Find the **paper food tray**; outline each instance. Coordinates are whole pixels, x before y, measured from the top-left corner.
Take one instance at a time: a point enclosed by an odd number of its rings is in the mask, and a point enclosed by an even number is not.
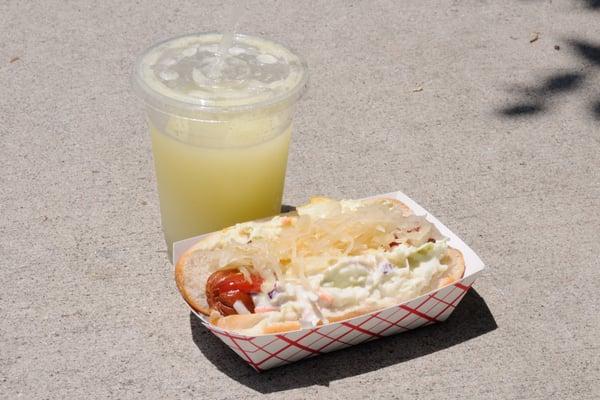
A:
[[[404,203],[417,215],[425,215],[427,220],[434,224],[441,234],[449,238],[449,245],[461,251],[465,261],[465,272],[462,279],[446,287],[430,292],[412,300],[381,310],[343,321],[301,330],[277,334],[253,336],[236,333],[211,325],[205,317],[192,310],[201,321],[203,325],[213,333],[258,372],[324,353],[333,351],[382,337],[392,335],[446,320],[473,284],[477,276],[484,268],[484,264],[471,248],[465,244],[462,240],[422,207],[403,193],[399,191],[391,193],[372,196],[371,198],[383,197],[394,198]],[[181,255],[204,235],[195,237],[174,243],[173,250],[173,260],[178,260]]]

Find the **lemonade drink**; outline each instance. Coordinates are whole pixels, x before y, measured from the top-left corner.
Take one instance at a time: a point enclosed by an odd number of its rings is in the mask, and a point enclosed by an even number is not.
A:
[[[284,47],[273,42],[253,37],[236,35],[226,49],[222,45],[222,34],[199,34],[172,39],[150,48],[139,58],[134,75],[134,85],[145,103],[150,130],[159,192],[162,224],[169,252],[173,242],[240,222],[276,214],[280,209],[292,123],[293,107],[306,83],[306,67],[299,57]]]

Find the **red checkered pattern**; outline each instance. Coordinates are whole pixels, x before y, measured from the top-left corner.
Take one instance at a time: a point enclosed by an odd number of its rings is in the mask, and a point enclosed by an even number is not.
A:
[[[210,325],[206,320],[202,319],[203,324],[256,370],[260,371],[328,352],[340,349],[370,340],[403,332],[423,326],[446,320],[475,281],[476,273],[464,278],[460,281],[434,292],[422,296],[406,303],[345,321],[308,329],[274,335],[248,336],[231,333]]]

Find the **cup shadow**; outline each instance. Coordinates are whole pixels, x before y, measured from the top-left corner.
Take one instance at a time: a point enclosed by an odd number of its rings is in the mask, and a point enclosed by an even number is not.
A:
[[[194,314],[190,312],[190,324],[193,341],[206,358],[210,361],[223,373],[242,384],[261,393],[269,393],[315,385],[327,386],[333,381],[365,373],[434,353],[472,339],[496,329],[497,324],[484,299],[472,288],[465,296],[448,320],[442,323],[350,347],[340,351],[336,351],[277,368],[258,373],[248,365],[223,343],[206,329]]]
[[[296,210],[296,208],[295,206],[283,204],[281,207],[281,213],[285,213],[292,212]]]

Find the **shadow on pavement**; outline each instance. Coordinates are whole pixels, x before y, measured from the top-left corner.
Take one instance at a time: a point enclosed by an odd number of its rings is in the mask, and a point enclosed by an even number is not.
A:
[[[444,323],[432,325],[397,335],[369,342],[342,350],[322,355],[260,373],[256,372],[223,343],[206,329],[194,314],[190,312],[190,322],[193,341],[204,355],[209,360],[221,371],[231,378],[261,393],[268,393],[315,385],[328,386],[331,381],[362,374],[429,355],[469,340],[496,329],[497,324],[484,299],[472,288],[463,299],[449,319]]]
[[[600,10],[600,0],[580,0],[581,3],[587,8],[593,10]]]
[[[596,119],[600,121],[600,100],[597,100],[592,106],[592,112],[595,118]]]
[[[569,50],[573,52],[584,64],[584,68],[577,64],[571,71],[566,72],[560,71],[543,78],[539,84],[532,86],[518,87],[512,91],[520,98],[512,104],[497,111],[500,116],[510,118],[516,118],[541,114],[556,106],[555,100],[559,95],[577,91],[585,83],[594,84],[588,81],[594,76],[594,69],[600,68],[600,45],[577,39],[570,39],[566,41]],[[600,120],[598,106],[600,99],[591,105],[590,109],[593,117]]]

